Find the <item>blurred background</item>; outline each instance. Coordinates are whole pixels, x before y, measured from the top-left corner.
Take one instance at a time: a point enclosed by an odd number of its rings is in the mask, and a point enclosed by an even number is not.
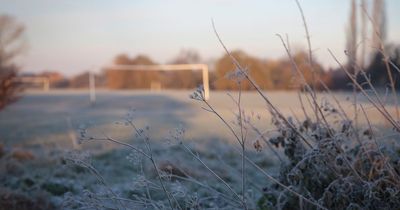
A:
[[[238,72],[214,32],[212,20],[219,35],[231,53],[260,87],[271,102],[288,121],[314,138],[321,148],[330,148],[330,127],[342,130],[334,138],[352,145],[354,136],[371,139],[389,142],[398,138],[398,129],[393,129],[395,112],[399,103],[396,91],[400,86],[400,0],[226,0],[0,0],[0,209],[64,209],[69,201],[74,209],[87,203],[94,206],[85,209],[102,209],[109,206],[95,203],[108,198],[107,186],[117,191],[109,199],[120,201],[117,195],[125,195],[147,206],[147,199],[162,210],[161,190],[150,162],[142,162],[139,152],[108,142],[111,138],[155,155],[159,169],[167,174],[176,169],[185,176],[181,169],[202,182],[218,193],[202,196],[196,188],[179,188],[178,179],[170,179],[172,197],[184,194],[194,208],[202,208],[198,201],[220,205],[224,185],[195,160],[200,157],[238,192],[241,184],[253,180],[246,193],[242,184],[243,201],[259,205],[269,200],[264,197],[268,180],[256,171],[247,171],[235,151],[242,145],[243,152],[269,173],[279,174],[278,166],[285,163],[267,146],[288,140],[288,149],[280,147],[277,151],[298,159],[297,135],[285,126],[275,125],[266,102],[248,81],[237,81]],[[361,84],[365,83],[364,73],[369,76],[381,99],[375,108],[366,96],[354,89],[343,68]],[[327,127],[313,124],[309,119],[319,115],[303,82],[293,69],[293,59],[307,83],[317,90],[315,96]],[[68,157],[73,161],[92,162],[99,172],[78,167],[66,167]],[[207,101],[191,100],[189,96],[199,85],[203,85]],[[329,158],[340,168],[338,178],[343,179],[341,173],[352,174],[342,166],[343,158],[334,152],[338,158]],[[309,161],[324,180],[328,179],[314,162],[314,149]],[[381,181],[381,162],[373,151],[368,149],[378,166]],[[277,34],[281,35],[293,58],[289,59],[285,49]],[[297,3],[301,4],[308,27],[305,28]],[[193,149],[193,157],[178,145],[184,144]],[[287,199],[283,190],[274,202],[281,206],[281,197]],[[363,168],[364,159],[354,158],[355,164]],[[153,192],[136,191],[145,186],[151,186]],[[369,182],[374,170],[366,168]],[[310,199],[311,193],[295,186]],[[329,95],[321,84],[325,84],[333,92]],[[349,132],[353,122],[356,128],[354,135]],[[231,131],[241,134],[241,140],[235,138]],[[218,116],[209,111],[210,106],[218,112]],[[309,175],[295,173],[295,178]],[[372,124],[366,122],[365,111]],[[371,93],[370,88],[365,85],[365,91]],[[102,196],[93,198],[91,192]],[[342,108],[349,117],[343,117]],[[303,206],[303,199],[299,199],[299,205]],[[337,57],[332,58],[328,49]]]
[[[168,64],[201,63],[207,64],[210,70],[210,85],[212,89],[234,89],[235,85],[224,78],[225,74],[234,68],[218,42],[212,29],[211,18],[215,21],[216,27],[226,45],[243,65],[245,65],[263,89],[293,89],[291,82],[291,67],[281,43],[276,34],[288,37],[292,52],[307,77],[307,42],[300,14],[294,1],[257,1],[222,0],[186,1],[179,0],[161,1],[63,1],[57,2],[49,0],[28,1],[18,0],[12,1],[0,0],[1,27],[1,68],[10,68],[11,63],[20,77],[44,77],[50,79],[50,88],[85,88],[89,86],[88,71],[96,72],[96,86],[111,89],[149,89],[152,82],[160,83],[161,88],[183,89],[194,88],[201,83],[201,73],[196,71],[162,72],[131,71],[127,72],[111,70],[105,67],[115,64]],[[367,71],[379,70],[381,58],[376,53],[379,49],[380,39],[394,62],[399,62],[399,54],[400,30],[398,26],[400,2],[393,0],[331,0],[325,1],[310,0],[301,2],[310,31],[314,60],[322,79],[333,89],[344,89],[348,87],[346,78],[326,49],[331,49],[343,64],[350,64],[354,61]],[[385,79],[374,78],[382,85],[386,84]],[[35,84],[40,82],[25,82]],[[251,89],[245,85],[244,89]]]
[[[161,138],[171,129],[181,124],[187,127],[192,137],[211,139],[215,137],[230,138],[221,123],[209,123],[211,114],[202,112],[201,106],[190,101],[188,95],[199,85],[209,83],[210,100],[228,120],[235,120],[235,106],[225,91],[237,94],[238,84],[226,77],[235,67],[227,56],[213,31],[212,19],[220,36],[235,58],[243,65],[258,84],[285,113],[301,116],[302,112],[295,90],[302,89],[293,73],[292,65],[277,34],[281,34],[289,46],[293,57],[308,83],[314,83],[309,62],[307,39],[301,16],[295,1],[258,1],[220,0],[186,1],[180,0],[158,1],[54,1],[48,0],[28,1],[16,0],[12,1],[0,0],[0,110],[0,133],[6,145],[18,143],[40,145],[45,142],[56,146],[73,144],[76,140],[75,131],[82,123],[93,122],[99,130],[119,134],[129,135],[112,126],[113,122],[121,119],[130,107],[137,108],[141,124],[149,124],[156,128],[153,135]],[[400,87],[399,69],[393,68],[400,65],[400,29],[398,25],[400,18],[400,2],[395,0],[308,0],[299,2],[302,6],[310,34],[313,66],[318,76],[332,90],[344,91],[335,95],[351,110],[351,103],[345,100],[352,94],[350,81],[326,49],[331,50],[346,69],[351,73],[366,71],[376,88],[385,92],[390,83],[388,73],[392,74],[396,87]],[[264,102],[253,92],[253,88],[247,81],[243,81],[240,88],[246,92],[243,100],[250,112],[266,116]],[[394,66],[387,72],[384,59],[389,60]],[[165,71],[169,69],[183,68],[184,71]],[[324,89],[316,82],[314,88],[318,90]],[[181,64],[200,64],[195,68]],[[360,98],[360,102],[367,103],[365,99]],[[383,50],[388,57],[382,56]]]

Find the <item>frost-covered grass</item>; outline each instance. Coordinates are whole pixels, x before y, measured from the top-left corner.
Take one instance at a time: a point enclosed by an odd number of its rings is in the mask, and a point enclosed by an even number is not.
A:
[[[132,145],[146,152],[145,137],[136,135],[131,125],[125,123],[128,118],[148,136],[155,162],[159,170],[167,192],[175,197],[182,207],[196,206],[200,208],[244,208],[239,200],[242,189],[242,162],[240,152],[241,147],[223,123],[213,114],[201,109],[204,104],[188,99],[189,91],[170,91],[159,93],[131,92],[106,92],[100,92],[98,104],[91,109],[84,93],[80,92],[69,93],[59,92],[29,94],[13,106],[1,113],[1,130],[8,148],[21,147],[33,152],[35,159],[20,162],[7,156],[2,158],[2,183],[4,190],[16,191],[35,201],[42,199],[49,201],[56,207],[66,208],[81,207],[94,208],[90,205],[105,205],[117,208],[168,208],[169,204],[159,182],[157,173],[150,161],[136,152],[109,142],[87,142],[78,146],[73,154],[65,151],[74,149],[72,141],[79,138],[79,133],[74,132],[83,123],[88,134],[98,137],[106,136]],[[241,92],[241,98],[243,110],[246,117],[246,155],[263,170],[276,177],[284,184],[292,184],[290,180],[280,176],[280,160],[266,144],[279,145],[275,150],[284,162],[294,164],[293,159],[286,157],[287,148],[280,147],[284,138],[288,146],[288,138],[281,136],[283,129],[271,123],[271,114],[266,112],[265,105],[256,92]],[[258,169],[248,163],[245,165],[246,177],[246,207],[250,209],[261,208],[265,205],[276,204],[277,195],[282,203],[292,197],[286,192],[276,194],[280,188],[276,186]],[[268,96],[284,115],[300,128],[297,120],[304,123],[305,118],[296,92],[267,92]],[[234,128],[235,132],[240,132],[235,102],[224,92],[212,92],[212,98],[208,103]],[[398,136],[389,127],[366,99],[359,95],[359,105],[364,107],[373,121],[375,137],[383,146],[390,144]],[[341,130],[344,122],[340,113],[331,113],[334,108],[339,110],[329,94],[320,93],[318,97],[323,101],[325,113],[333,128]],[[352,116],[351,93],[334,93],[347,113]],[[362,134],[369,126],[365,119],[360,118],[359,132],[367,145],[373,146],[373,140]],[[350,134],[345,143],[348,147],[347,152],[354,153],[359,146]],[[108,187],[104,186],[88,167],[88,162],[102,176]],[[235,196],[205,165],[227,183],[239,197]],[[309,129],[304,131],[314,146],[319,145]],[[84,160],[85,168],[71,163],[71,161]],[[191,154],[180,143],[181,140],[196,156]],[[112,197],[125,198],[122,205]],[[71,125],[66,124],[65,115],[70,117]],[[263,135],[263,139],[251,126],[256,127]],[[310,153],[298,153],[303,157],[309,157]],[[229,92],[236,99],[239,92]],[[28,116],[28,118],[15,118],[10,116]],[[28,137],[41,140],[30,142]],[[391,111],[395,108],[389,104],[387,108]],[[306,108],[306,112],[311,113],[313,108]],[[336,156],[329,159],[335,161],[331,164],[336,164]],[[130,106],[137,110],[128,112]],[[20,128],[25,128],[24,133],[19,132]],[[286,170],[293,169],[288,164]],[[304,173],[301,177],[311,177]],[[203,161],[204,166],[196,157]],[[18,132],[8,132],[14,129]],[[307,173],[314,173],[311,169]]]
[[[115,122],[120,121],[131,107],[136,109],[137,118],[136,122],[141,126],[149,125],[156,131],[151,132],[155,139],[161,138],[180,125],[186,127],[186,134],[187,138],[202,139],[215,138],[230,139],[230,135],[220,122],[213,120],[213,115],[202,110],[200,104],[189,99],[190,91],[163,91],[158,93],[142,91],[99,91],[97,98],[97,103],[96,107],[90,107],[88,92],[80,90],[74,91],[57,90],[48,92],[28,92],[16,103],[0,112],[0,133],[4,144],[11,146],[19,145],[33,147],[68,148],[72,147],[70,132],[75,133],[81,124],[85,124],[90,128],[102,130],[111,135],[117,135],[122,138],[129,137],[130,130],[115,126]],[[291,116],[295,113],[301,119],[304,115],[296,91],[264,91],[284,115]],[[263,118],[260,122],[260,129],[271,128],[271,124],[264,122],[272,116],[265,110],[265,103],[256,92],[242,92],[242,105],[248,113],[253,113]],[[213,91],[209,102],[230,122],[235,119],[234,114],[236,107],[227,93],[237,96],[239,92],[231,91]],[[388,125],[377,110],[371,109],[371,105],[363,95],[359,93],[359,103],[364,105],[369,116],[374,119],[374,123],[378,125]],[[334,94],[342,104],[345,111],[350,114],[353,110],[352,101],[352,93],[339,92]],[[317,97],[332,102],[330,95],[320,93]],[[387,107],[389,111],[394,111],[394,106],[388,103]],[[70,117],[71,125],[67,124]],[[306,110],[312,110],[308,106]],[[365,122],[364,118],[359,120]]]
[[[236,68],[228,76],[237,83],[239,91],[231,93],[212,93],[210,102],[204,99],[204,90],[200,87],[189,96],[193,101],[188,101],[188,93],[170,91],[164,94],[141,92],[100,92],[96,107],[90,107],[86,94],[73,92],[50,94],[33,93],[0,114],[0,132],[4,135],[6,147],[0,161],[1,172],[0,206],[10,209],[49,209],[53,208],[74,209],[339,209],[397,209],[400,205],[400,149],[399,144],[400,118],[396,92],[392,81],[392,93],[378,93],[371,84],[367,75],[357,66],[353,66],[357,71],[351,72],[337,60],[333,52],[329,52],[353,83],[354,89],[352,93],[333,93],[327,88],[321,93],[316,93],[313,88],[314,84],[308,84],[293,58],[287,41],[278,35],[293,67],[293,83],[303,92],[263,92],[231,54],[215,31],[217,37]],[[304,23],[309,50],[309,67],[313,70],[313,56],[306,21],[300,5],[296,0]],[[248,93],[240,91],[243,79],[250,83],[256,91]],[[11,146],[27,147],[35,153],[12,151]],[[357,74],[365,77],[366,84],[360,84],[355,80]],[[314,83],[325,85],[312,70]],[[80,122],[93,121],[79,126],[78,135],[73,132]]]
[[[180,126],[157,142],[151,136],[153,130],[148,126],[140,127],[136,125],[137,110],[131,109],[119,125],[127,127],[132,131],[134,141],[126,142],[112,137],[103,132],[95,133],[83,127],[80,131],[80,138],[83,143],[104,142],[123,146],[131,152],[126,157],[136,169],[130,169],[137,175],[129,189],[135,191],[128,195],[121,191],[126,185],[113,188],[106,182],[107,178],[84,156],[75,154],[65,156],[67,161],[84,167],[100,180],[101,190],[84,191],[91,197],[97,198],[89,203],[86,196],[82,201],[72,196],[70,205],[91,208],[99,204],[103,208],[138,208],[161,209],[167,208],[180,209],[194,208],[199,209],[215,208],[222,209],[291,209],[295,208],[316,209],[374,209],[380,207],[391,210],[398,206],[399,194],[399,154],[397,124],[392,122],[392,126],[395,130],[391,132],[381,126],[378,131],[371,122],[370,116],[366,112],[364,103],[357,104],[359,113],[364,117],[364,121],[347,114],[337,97],[332,95],[337,104],[329,103],[325,100],[318,104],[319,113],[303,109],[304,117],[299,117],[294,113],[286,115],[263,93],[259,93],[266,102],[272,125],[260,129],[259,122],[267,122],[261,115],[244,109],[241,103],[242,97],[239,91],[237,100],[233,95],[229,95],[238,110],[233,112],[234,120],[229,122],[211,102],[204,100],[201,87],[189,97],[199,102],[205,113],[211,113],[212,118],[223,125],[231,136],[230,141],[222,142],[217,139],[210,141],[205,140],[187,141],[186,131]],[[385,116],[385,120],[390,120],[391,116]],[[117,174],[108,179],[113,180]],[[126,180],[121,183],[131,183]]]
[[[164,208],[168,206],[157,179],[157,174],[150,161],[128,148],[118,148],[112,149],[108,148],[104,151],[96,149],[91,152],[85,149],[72,151],[51,149],[53,151],[41,156],[35,152],[35,160],[19,161],[7,155],[0,159],[1,171],[2,189],[12,191],[20,196],[24,195],[29,202],[37,202],[36,195],[56,208],[69,209],[79,208],[92,209],[97,205],[102,205],[115,208],[144,209]],[[167,134],[171,139],[151,139],[152,153],[168,190],[186,206],[206,203],[210,207],[225,207],[227,201],[237,203],[234,199],[227,195],[224,186],[198,162],[195,158],[184,151],[171,135]],[[219,139],[198,139],[190,141],[185,139],[185,144],[201,157],[203,161],[223,179],[237,190],[240,179],[240,159],[235,153],[232,145]],[[258,173],[250,173],[249,179],[258,181],[248,181],[251,186],[248,193],[254,204],[262,194],[262,189],[268,182]],[[258,165],[264,168],[274,168],[274,162],[268,157],[267,153],[262,154],[250,150],[248,155],[252,157]],[[132,138],[125,141],[142,150],[146,150],[146,145],[141,138]],[[122,199],[130,199],[130,201],[123,204],[124,208],[115,204],[110,198],[115,196]],[[150,194],[153,200],[149,201],[144,198]],[[22,209],[16,203],[13,209]],[[104,179],[104,183],[98,181]],[[249,173],[253,170],[249,168]]]

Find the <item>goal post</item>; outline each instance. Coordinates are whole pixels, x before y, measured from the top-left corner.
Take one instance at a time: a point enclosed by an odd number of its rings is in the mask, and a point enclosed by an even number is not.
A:
[[[95,82],[95,75],[93,71],[89,71],[89,90],[90,94],[89,92],[90,102],[91,106],[94,106],[96,102],[96,90],[95,85],[96,87]]]
[[[44,91],[49,91],[50,89],[50,79],[46,77],[40,77],[26,76],[22,76],[20,77],[16,77],[11,80],[11,82],[13,82],[25,84],[41,84],[44,86],[42,86]]]
[[[207,100],[210,98],[209,81],[209,70],[207,65],[205,64],[169,64],[167,65],[113,65],[105,67],[104,69],[113,70],[122,70],[143,71],[173,71],[194,70],[198,70],[202,71],[202,79],[205,99]]]

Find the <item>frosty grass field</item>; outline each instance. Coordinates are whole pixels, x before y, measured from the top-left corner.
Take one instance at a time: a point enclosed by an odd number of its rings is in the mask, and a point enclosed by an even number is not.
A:
[[[214,115],[203,110],[201,104],[189,98],[190,91],[165,91],[159,92],[137,91],[100,91],[97,95],[97,101],[94,107],[90,107],[88,92],[84,91],[53,91],[49,92],[28,92],[17,102],[0,113],[0,135],[5,145],[38,148],[56,148],[61,149],[73,148],[73,142],[78,138],[77,131],[81,124],[94,129],[93,132],[99,134],[104,133],[121,139],[133,137],[131,130],[119,125],[115,122],[122,122],[129,109],[132,108],[136,110],[136,122],[139,126],[151,126],[151,136],[155,139],[161,139],[168,136],[169,132],[178,127],[183,127],[186,131],[186,138],[204,140],[216,138],[228,140],[232,138],[228,131]],[[271,127],[269,116],[266,110],[265,103],[256,92],[244,92],[242,101],[245,111],[256,118],[261,116],[261,120],[254,120],[262,131]],[[296,92],[267,91],[266,93],[280,110],[288,116],[295,116],[302,118],[303,114]],[[234,114],[238,110],[228,93],[237,98],[237,92],[220,91],[222,92],[211,92],[210,102],[229,122],[234,121]],[[352,103],[352,93],[334,93],[341,102],[343,107],[351,114],[353,110]],[[383,119],[375,110],[370,109],[368,114],[373,114],[374,124],[383,125]],[[323,101],[333,102],[329,95],[320,94],[319,98]],[[358,95],[359,103],[370,104],[362,95]]]
[[[131,127],[124,125],[123,120],[130,108],[134,109],[134,124],[140,128],[148,127],[148,134],[161,169],[171,163],[175,166],[190,172],[191,176],[204,180],[217,189],[225,190],[223,185],[205,170],[203,166],[191,156],[178,148],[170,141],[179,129],[185,129],[183,138],[208,165],[236,188],[239,188],[240,178],[240,156],[230,148],[239,147],[226,127],[212,114],[202,109],[202,104],[189,98],[190,91],[165,91],[159,92],[137,91],[103,91],[98,92],[95,106],[90,105],[87,91],[68,91],[28,92],[18,101],[0,113],[0,137],[6,148],[21,148],[31,151],[35,156],[35,161],[24,163],[14,162],[18,172],[14,174],[15,170],[1,172],[0,175],[7,177],[4,186],[18,188],[26,192],[35,192],[35,190],[45,190],[50,200],[57,205],[73,206],[87,194],[85,190],[100,192],[104,189],[90,173],[60,163],[63,155],[69,150],[94,153],[93,164],[117,194],[131,194],[140,193],[141,176],[137,168],[140,157],[126,149],[114,150],[116,145],[105,142],[87,142],[83,144],[77,144],[79,137],[79,128],[85,126],[92,135],[99,136],[106,135],[124,142],[140,145]],[[244,92],[242,96],[243,107],[247,116],[250,116],[256,126],[262,131],[272,129],[271,120],[264,103],[256,92]],[[266,93],[274,104],[286,115],[295,118],[303,118],[303,113],[296,92],[267,91]],[[260,153],[254,149],[253,144],[257,135],[249,130],[247,141],[247,153],[258,165],[272,173],[277,170],[276,157],[265,147]],[[235,122],[236,106],[229,95],[225,92],[211,92],[210,104],[229,122]],[[256,203],[268,181],[248,165],[248,170],[249,196]],[[177,196],[192,197],[202,193],[202,189],[190,184],[180,185],[172,186]],[[371,108],[365,98],[359,94],[358,99],[365,107],[375,126],[382,127],[387,126],[381,116]],[[348,113],[352,116],[352,93],[334,93]],[[150,166],[143,164],[140,170],[154,178],[154,172]],[[321,93],[317,97],[322,101],[332,101],[330,96]],[[238,92],[229,92],[234,98]],[[30,187],[41,185],[40,189]],[[332,116],[332,121],[339,120]],[[32,184],[26,185],[27,179]],[[67,200],[73,200],[68,205]],[[394,108],[389,104],[388,109]],[[364,120],[360,119],[361,125]]]

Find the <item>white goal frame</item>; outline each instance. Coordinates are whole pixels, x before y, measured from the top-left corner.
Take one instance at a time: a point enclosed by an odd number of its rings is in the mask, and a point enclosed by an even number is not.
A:
[[[43,84],[43,90],[45,91],[49,91],[50,89],[50,79],[46,77],[36,77],[28,76],[30,77],[24,76],[20,76],[22,77],[17,77],[12,79],[11,82],[21,83],[30,84]]]
[[[210,97],[209,82],[209,70],[207,65],[205,64],[173,64],[169,65],[113,65],[105,67],[104,69],[113,70],[127,70],[138,71],[142,70],[155,71],[173,71],[192,70],[201,70],[202,72],[202,76],[204,92],[204,96],[207,101]]]

